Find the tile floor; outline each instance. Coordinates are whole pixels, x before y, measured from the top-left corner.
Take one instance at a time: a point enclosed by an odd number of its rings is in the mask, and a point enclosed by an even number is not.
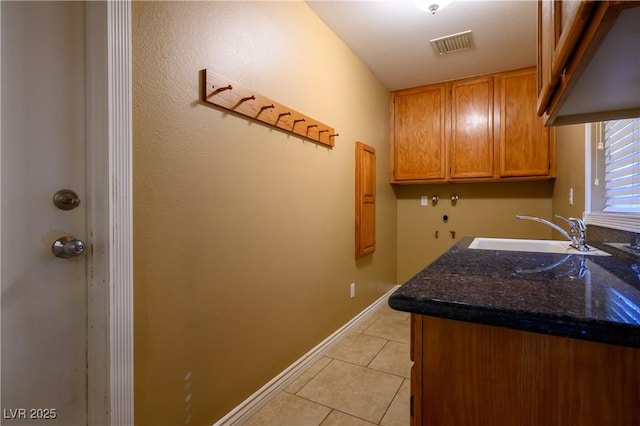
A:
[[[359,321],[355,327],[314,364],[300,374],[298,378],[246,422],[245,426],[309,426],[346,425],[350,426],[369,425],[409,426],[410,369],[411,365],[409,354],[410,323],[409,314],[392,310],[385,302]]]

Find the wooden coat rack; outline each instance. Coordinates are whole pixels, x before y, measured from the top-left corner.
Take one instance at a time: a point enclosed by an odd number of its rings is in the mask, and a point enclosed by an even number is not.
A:
[[[203,94],[203,101],[264,123],[268,125],[330,147],[334,147],[335,139],[338,135],[333,128],[295,110],[254,92],[228,79],[213,75],[208,70],[204,70],[205,80]]]

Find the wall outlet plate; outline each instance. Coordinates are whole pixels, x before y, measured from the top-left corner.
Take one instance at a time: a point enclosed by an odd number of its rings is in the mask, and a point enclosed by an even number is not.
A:
[[[572,186],[570,189],[569,187],[569,205],[572,206],[573,206],[574,202],[574,191]]]
[[[429,203],[428,196],[421,196],[420,203],[421,206],[428,206],[428,201]]]

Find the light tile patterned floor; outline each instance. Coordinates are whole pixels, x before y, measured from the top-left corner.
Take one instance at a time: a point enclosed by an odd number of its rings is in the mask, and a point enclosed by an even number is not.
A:
[[[410,367],[409,344],[410,322],[408,313],[395,311],[389,308],[385,302],[359,321],[356,327],[314,364],[301,374],[297,379],[246,422],[245,426],[315,426],[342,425],[355,426],[364,425],[409,426]]]

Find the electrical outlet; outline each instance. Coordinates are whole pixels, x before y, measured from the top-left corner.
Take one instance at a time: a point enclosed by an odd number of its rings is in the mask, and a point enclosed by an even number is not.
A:
[[[355,286],[356,286],[355,282],[350,284],[350,297],[353,298],[355,297]]]
[[[420,202],[421,206],[428,206],[428,196],[421,196],[421,198]]]
[[[569,205],[572,206],[573,206],[574,200],[574,191],[572,186],[569,190]]]

